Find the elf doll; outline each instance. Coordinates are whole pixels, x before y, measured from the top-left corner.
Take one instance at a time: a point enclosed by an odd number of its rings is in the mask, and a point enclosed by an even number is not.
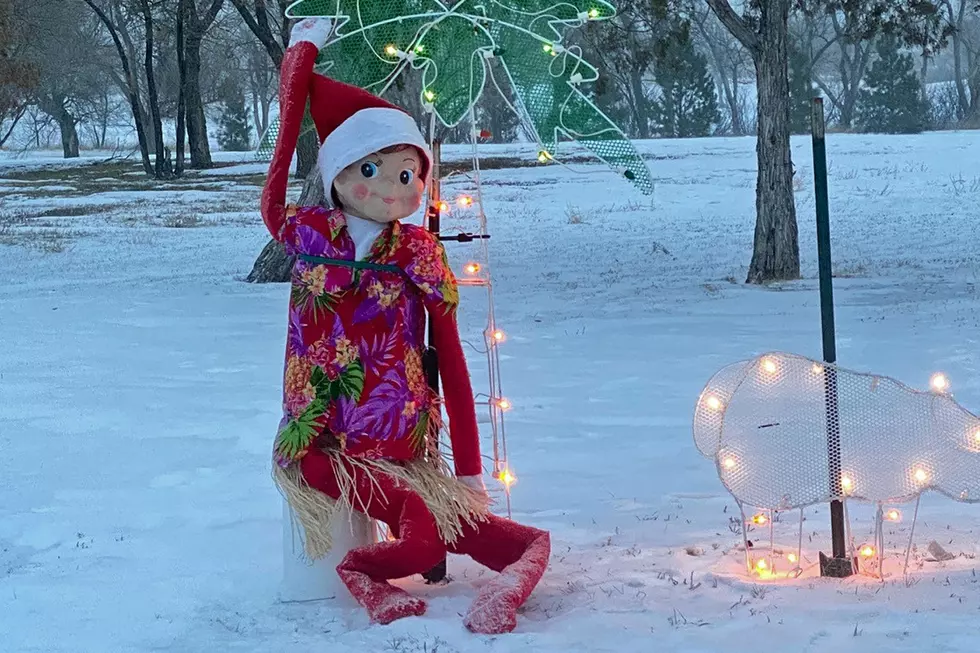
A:
[[[284,384],[284,414],[274,446],[274,479],[304,527],[306,555],[316,559],[330,551],[330,521],[346,508],[388,524],[390,540],[351,550],[336,568],[341,580],[374,621],[384,623],[425,613],[426,603],[388,582],[429,570],[448,552],[466,555],[500,574],[482,588],[463,619],[470,631],[494,635],[514,630],[517,611],[543,576],[550,554],[549,533],[492,515],[482,477],[480,446],[473,395],[456,323],[457,285],[438,239],[421,227],[399,222],[419,210],[431,166],[429,147],[408,113],[367,92],[314,73],[314,63],[332,28],[330,19],[306,19],[294,26],[281,68],[279,133],[262,198],[262,216],[270,232],[296,260],[292,274]],[[327,206],[285,205],[288,177],[307,101],[321,144],[318,160]],[[428,387],[422,365],[426,314],[431,321],[445,395],[442,401]],[[443,402],[448,414],[453,471],[434,448],[440,427]]]

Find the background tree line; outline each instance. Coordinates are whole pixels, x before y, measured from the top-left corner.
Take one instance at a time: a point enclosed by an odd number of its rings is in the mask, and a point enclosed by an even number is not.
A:
[[[908,133],[931,129],[980,127],[980,2],[976,0],[617,0],[618,16],[571,33],[601,74],[592,97],[633,138],[757,134],[758,172],[755,247],[747,278],[751,283],[799,277],[799,259],[789,135],[808,131],[811,99],[816,92],[826,98],[831,126],[843,130]],[[55,135],[66,157],[78,156],[80,146],[118,150],[134,140],[146,173],[160,179],[182,174],[184,169],[212,166],[212,145],[235,150],[253,149],[271,121],[280,66],[290,30],[283,13],[292,0],[7,0],[0,4],[0,144],[42,147]],[[521,138],[521,125],[510,108],[518,102],[491,89],[476,112],[481,132],[499,143]],[[388,96],[421,116],[419,76],[402,76]],[[306,177],[316,161],[317,139],[310,132],[298,146],[298,174]],[[467,140],[469,125],[436,134],[449,142]]]

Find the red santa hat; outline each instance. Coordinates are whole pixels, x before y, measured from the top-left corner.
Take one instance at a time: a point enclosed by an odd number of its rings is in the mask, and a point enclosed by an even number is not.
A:
[[[313,74],[309,88],[310,112],[321,142],[318,158],[318,166],[323,180],[326,197],[330,198],[333,181],[344,168],[366,156],[385,148],[404,144],[414,146],[421,152],[423,159],[419,177],[426,182],[431,168],[431,152],[414,119],[404,110],[360,88],[340,82],[318,74]]]

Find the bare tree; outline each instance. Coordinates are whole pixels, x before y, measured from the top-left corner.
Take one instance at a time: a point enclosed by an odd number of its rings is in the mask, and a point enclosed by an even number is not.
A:
[[[180,41],[177,46],[180,54],[180,92],[184,105],[190,163],[191,168],[208,168],[213,165],[208,138],[207,125],[201,88],[202,44],[206,34],[213,24],[224,3],[224,0],[204,0],[203,11],[198,0],[178,0],[178,22],[180,26]]]
[[[798,234],[792,179],[792,166],[790,146],[790,111],[788,65],[789,54],[788,21],[792,0],[758,0],[758,16],[738,15],[728,0],[706,0],[721,22],[751,55],[756,71],[758,101],[757,118],[758,124],[757,149],[758,175],[756,193],[756,223],[753,253],[746,282],[757,283],[798,278],[800,273]]]
[[[0,148],[7,142],[17,124],[26,113],[34,90],[38,82],[38,72],[29,59],[23,56],[25,41],[25,34],[13,28],[13,6],[5,2],[0,4]]]
[[[277,70],[280,66],[289,41],[290,25],[285,16],[285,10],[294,0],[230,0],[249,29],[260,42]],[[317,135],[309,130],[299,140],[297,147],[297,177],[306,178],[311,170],[315,168],[319,142]]]
[[[26,40],[24,51],[38,72],[39,82],[33,96],[33,102],[58,125],[65,158],[79,157],[79,138],[77,125],[88,117],[100,92],[107,90],[109,83],[104,73],[105,68],[97,22],[89,11],[80,3],[64,3],[53,0],[14,0],[16,29],[32,37]]]
[[[731,134],[739,136],[750,132],[749,126],[744,115],[745,101],[742,83],[753,76],[752,58],[741,43],[728,29],[723,26],[710,8],[697,2],[691,9],[690,13],[695,32],[703,48],[709,54],[716,80],[716,84],[721,91],[729,117]]]
[[[980,119],[980,15],[980,4],[972,4],[967,0],[942,0],[942,6],[947,21],[954,29],[951,36],[954,71],[954,79],[958,102],[958,113],[961,121],[971,124]]]
[[[107,3],[105,10],[97,0],[82,0],[95,14],[108,32],[117,51],[123,71],[123,78],[135,125],[144,170],[148,175],[160,177],[166,170],[166,161],[162,139],[162,129],[154,120],[154,138],[156,163],[151,161],[145,124],[145,115],[140,96],[140,88],[134,48],[128,32],[129,25],[125,19],[125,9],[117,0]],[[149,58],[144,68],[152,72],[152,20],[150,21],[151,32],[147,39],[147,51]],[[144,6],[147,0],[139,0]]]

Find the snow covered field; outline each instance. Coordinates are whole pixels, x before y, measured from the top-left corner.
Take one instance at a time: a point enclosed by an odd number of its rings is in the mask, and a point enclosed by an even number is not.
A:
[[[405,581],[431,604],[428,615],[379,628],[341,601],[283,605],[275,598],[281,575],[281,503],[268,475],[271,441],[278,420],[287,287],[241,282],[267,238],[256,211],[262,165],[223,168],[161,189],[143,181],[138,168],[0,159],[0,296],[0,650],[21,653],[213,652],[720,651],[931,651],[976,651],[980,644],[980,508],[929,495],[922,502],[909,581],[899,567],[911,519],[888,527],[888,579],[820,580],[811,566],[801,580],[757,583],[743,573],[735,505],[691,440],[693,405],[706,379],[727,363],[774,348],[817,357],[821,350],[809,141],[794,140],[804,281],[767,288],[743,286],[754,224],[754,140],[746,139],[642,142],[658,185],[654,199],[644,198],[600,165],[486,170],[484,195],[490,220],[499,323],[508,333],[502,359],[504,389],[515,406],[508,419],[515,519],[553,531],[553,562],[512,635],[486,640],[466,633],[459,617],[483,578],[469,560],[450,558],[451,585],[436,588]],[[830,135],[831,200],[840,364],[890,375],[923,389],[936,369],[948,373],[958,401],[980,411],[980,268],[976,257],[980,211],[980,132],[902,137]],[[827,509],[807,510],[804,537],[806,563],[830,547]],[[482,295],[470,289],[463,296],[464,337],[479,339],[485,317]],[[871,538],[870,510],[852,507],[855,543]],[[924,550],[933,539],[958,556],[948,563],[930,562]],[[457,270],[469,256],[465,246],[449,246]],[[792,544],[794,524],[780,524],[780,545]],[[471,371],[479,387],[486,366],[474,355]],[[467,190],[462,180],[451,183],[448,193]]]

